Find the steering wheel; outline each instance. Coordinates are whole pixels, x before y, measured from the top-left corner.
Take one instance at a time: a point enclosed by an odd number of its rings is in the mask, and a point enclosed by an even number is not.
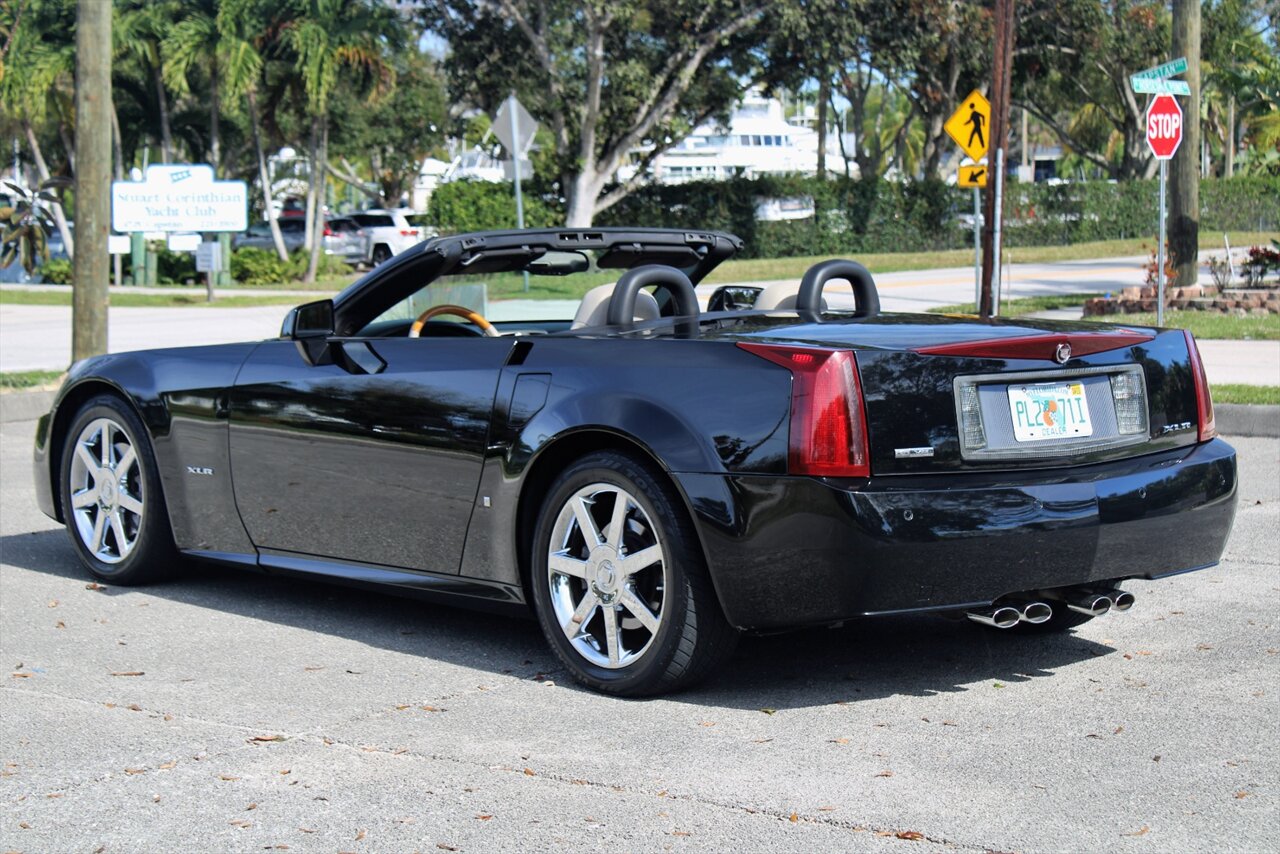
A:
[[[479,327],[484,336],[498,338],[500,334],[492,324],[479,313],[465,307],[453,304],[441,304],[430,308],[419,315],[410,328],[408,338],[418,338],[426,322],[439,315],[447,314],[460,317],[474,324]]]

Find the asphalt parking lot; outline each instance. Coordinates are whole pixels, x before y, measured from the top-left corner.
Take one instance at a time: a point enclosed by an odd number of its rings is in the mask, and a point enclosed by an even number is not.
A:
[[[323,585],[200,567],[171,583],[139,589],[92,586],[62,533],[34,507],[29,466],[33,422],[0,424],[0,851],[454,851],[527,850],[1274,851],[1280,848],[1280,617],[1280,440],[1240,438],[1241,504],[1225,561],[1216,569],[1156,582],[1135,582],[1138,606],[1054,639],[1030,639],[937,618],[904,618],[745,640],[727,672],[701,689],[661,700],[621,701],[578,690],[555,665],[534,624]]]

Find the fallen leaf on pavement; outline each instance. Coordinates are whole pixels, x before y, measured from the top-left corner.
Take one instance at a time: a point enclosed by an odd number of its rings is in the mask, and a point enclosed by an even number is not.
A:
[[[126,707],[132,711],[142,711],[142,707],[137,703],[133,703]]]
[[[457,847],[441,842],[436,844],[437,848],[442,850],[455,852],[459,850]]]
[[[245,810],[248,811],[255,810],[258,805],[256,802],[251,802],[246,806]]]
[[[59,792],[52,792],[46,794],[46,798],[51,799],[55,799],[63,797],[63,793]]]
[[[31,825],[25,821],[21,821],[18,826],[23,829],[30,829]]]
[[[1136,831],[1122,834],[1122,836],[1135,837],[1140,837],[1146,835],[1150,830],[1149,826],[1145,825]]]
[[[219,775],[219,779],[225,781],[236,781],[240,779],[239,777],[230,775]]]
[[[1235,799],[1242,799],[1248,797],[1250,793],[1245,790],[1241,790],[1234,793]]]
[[[252,743],[256,742],[260,743],[265,742],[280,742],[286,740],[285,736],[277,734],[262,736],[254,736],[247,740],[248,742]]]
[[[683,831],[672,831],[670,835],[681,837],[688,837],[692,835],[691,832]]]
[[[229,824],[242,828],[247,828],[252,826],[252,822],[244,819],[236,819],[229,821]]]
[[[829,743],[833,743],[842,745],[849,743],[849,738],[845,737],[837,737],[839,738],[829,739]]]
[[[301,832],[310,834],[317,832],[313,829],[309,828],[300,827],[296,828]]]
[[[12,678],[29,678],[34,674],[26,672],[15,672],[11,674]]]
[[[916,841],[922,840],[926,837],[921,833],[916,831],[899,831],[894,834],[897,838],[905,840]]]
[[[98,591],[107,589],[105,586],[95,582],[90,582],[85,585],[86,590]]]
[[[894,772],[890,770],[886,770],[876,774],[875,777],[890,777],[894,776]]]
[[[65,630],[66,626],[64,621],[59,620],[55,625],[56,628]]]
[[[366,832],[364,829],[360,829],[357,833],[355,837],[355,841],[359,841],[363,840],[366,836]]]
[[[59,604],[59,600],[53,599],[48,602],[48,608],[56,608]]]
[[[773,708],[761,708],[760,711],[767,715],[772,715],[776,714],[777,710]]]
[[[125,768],[124,771],[127,775],[136,775],[145,773],[147,769],[141,768]]]
[[[829,812],[834,811],[837,809],[835,806],[825,805],[818,807],[818,810],[822,812]]]
[[[523,770],[524,775],[532,777],[535,776],[535,772],[529,767],[525,767]]]
[[[109,674],[115,677],[140,677],[145,675],[145,672],[141,671],[114,671]]]
[[[485,821],[491,820],[494,816],[491,814],[482,814],[476,814],[475,818],[478,820]]]

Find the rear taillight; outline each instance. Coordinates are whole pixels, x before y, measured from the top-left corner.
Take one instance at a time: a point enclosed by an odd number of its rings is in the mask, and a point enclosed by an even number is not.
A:
[[[1206,441],[1217,436],[1213,405],[1208,381],[1195,339],[1190,331],[1184,330],[1196,396],[1199,430],[1198,441]]]
[[[327,224],[324,228],[323,235],[326,237],[331,237],[335,235],[335,233]]]
[[[412,237],[416,237],[418,234],[418,230],[414,229],[408,230],[403,230],[403,229],[399,231],[401,236]]]
[[[865,415],[855,356],[851,351],[769,345],[739,342],[740,348],[789,369],[793,376],[788,469],[790,473],[834,477],[868,477],[870,473]]]

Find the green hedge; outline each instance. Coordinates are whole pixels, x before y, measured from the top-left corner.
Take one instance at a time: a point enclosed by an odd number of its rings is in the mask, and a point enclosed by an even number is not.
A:
[[[798,255],[950,249],[971,246],[972,232],[966,221],[972,214],[972,193],[934,180],[899,182],[837,178],[822,181],[795,176],[768,176],[758,178],[642,187],[597,217],[595,224],[711,229],[732,232],[745,240],[744,257],[782,257]],[[1006,187],[1005,244],[1009,246],[1062,245],[1089,241],[1154,236],[1157,230],[1157,181],[1088,182],[1057,185],[1009,183]],[[1208,179],[1201,181],[1202,230],[1280,230],[1280,177]],[[510,183],[456,182],[443,185],[433,193],[429,215],[443,233],[513,227],[515,216]],[[759,222],[754,217],[759,199],[812,197],[816,215],[806,220]],[[551,194],[528,191],[524,197],[528,227],[555,226],[563,221],[560,203]]]

